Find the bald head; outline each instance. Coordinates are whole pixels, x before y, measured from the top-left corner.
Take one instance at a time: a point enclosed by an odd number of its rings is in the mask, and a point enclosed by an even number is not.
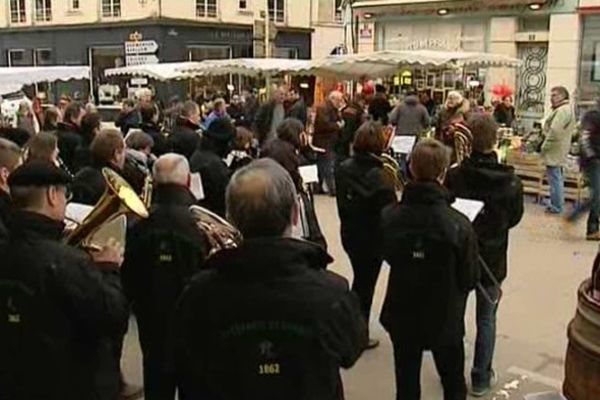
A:
[[[268,237],[280,237],[289,235],[297,212],[296,203],[296,192],[294,184],[288,172],[273,160],[266,158],[254,162],[234,174],[227,188],[226,201],[228,219],[240,230],[245,238]]]
[[[153,175],[154,181],[158,184],[173,184],[187,186],[189,182],[190,170],[189,164],[186,158],[181,155],[173,153],[168,153],[158,158],[153,167]]]

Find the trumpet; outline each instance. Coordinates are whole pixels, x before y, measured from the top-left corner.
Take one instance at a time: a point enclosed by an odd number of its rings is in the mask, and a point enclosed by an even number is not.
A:
[[[223,249],[228,249],[237,248],[241,243],[243,239],[241,232],[223,218],[205,208],[199,206],[193,205],[189,209],[199,229],[206,234],[207,239],[209,243],[209,250],[207,259]]]
[[[108,168],[103,168],[102,173],[106,183],[106,190],[91,212],[65,239],[66,244],[94,250],[99,250],[105,245],[107,240],[112,238],[118,241],[120,245],[125,246],[126,224],[126,213],[132,213],[141,218],[147,218],[149,214],[144,204],[131,187],[120,175]]]

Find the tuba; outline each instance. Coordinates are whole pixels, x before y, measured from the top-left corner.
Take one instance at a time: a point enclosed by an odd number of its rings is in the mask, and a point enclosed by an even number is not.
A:
[[[102,173],[106,183],[106,190],[91,212],[65,239],[66,244],[96,250],[101,249],[108,239],[112,238],[118,241],[121,245],[125,247],[126,221],[126,213],[132,213],[141,218],[147,218],[149,214],[145,205],[128,183],[120,175],[108,168],[103,168]]]
[[[241,243],[243,238],[241,232],[220,216],[200,206],[194,205],[190,207],[190,211],[199,229],[206,234],[209,245],[209,250],[207,258],[224,249],[228,249],[237,248]]]

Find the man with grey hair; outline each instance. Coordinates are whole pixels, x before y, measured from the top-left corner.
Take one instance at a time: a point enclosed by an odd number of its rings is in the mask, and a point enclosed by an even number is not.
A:
[[[186,101],[182,106],[173,131],[169,138],[173,152],[184,155],[189,160],[196,148],[200,139],[200,133],[201,113],[198,104],[192,101]]]
[[[140,343],[143,355],[144,387],[145,399],[174,399],[178,383],[167,352],[169,341],[168,326],[174,312],[177,299],[192,276],[203,267],[208,250],[206,236],[199,230],[189,209],[196,201],[189,189],[190,181],[190,167],[186,158],[180,154],[169,153],[160,157],[155,163],[153,169],[154,184],[153,201],[149,218],[139,222],[129,231],[122,280],[127,295],[133,303],[133,310],[137,317]]]
[[[545,139],[541,149],[541,154],[544,160],[547,171],[547,176],[550,192],[550,200],[545,211],[552,214],[558,214],[562,213],[564,204],[564,182],[563,169],[566,165],[572,137],[577,121],[569,101],[569,94],[566,88],[562,86],[558,86],[551,89],[551,101],[552,109],[545,121],[543,130]]]
[[[196,276],[181,298],[177,316],[177,358],[184,381],[185,394],[192,398],[263,399],[309,399],[338,400],[343,398],[343,389],[338,368],[350,368],[359,357],[367,342],[366,325],[361,315],[358,300],[350,290],[345,279],[325,269],[332,259],[320,246],[291,237],[293,225],[297,223],[298,213],[294,183],[285,169],[271,159],[261,159],[240,170],[233,177],[227,189],[227,215],[244,236],[244,241],[238,248],[223,250],[208,260],[207,269]]]
[[[258,109],[255,117],[253,129],[261,146],[269,140],[276,137],[276,131],[278,126],[285,118],[285,110],[284,106],[285,96],[285,91],[283,87],[274,90],[270,101],[263,104]]]

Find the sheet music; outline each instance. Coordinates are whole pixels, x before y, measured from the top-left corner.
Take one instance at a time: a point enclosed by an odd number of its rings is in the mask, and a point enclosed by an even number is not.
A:
[[[412,151],[416,141],[416,136],[394,136],[392,143],[392,148],[396,153],[405,154],[410,154]]]
[[[191,179],[190,190],[194,196],[197,200],[203,200],[205,197],[202,181],[200,173],[195,173],[191,174]]]
[[[316,183],[319,181],[318,178],[318,173],[317,166],[313,164],[314,165],[310,165],[304,166],[299,167],[299,172],[302,178],[304,184],[312,183]]]
[[[452,205],[453,208],[458,211],[464,215],[472,222],[473,222],[482,210],[484,206],[484,202],[476,200],[467,199],[461,198],[456,198],[455,202]]]
[[[66,219],[77,222],[80,225],[86,217],[90,214],[93,209],[93,206],[86,205],[78,203],[69,203],[66,207],[66,214],[65,212]]]

